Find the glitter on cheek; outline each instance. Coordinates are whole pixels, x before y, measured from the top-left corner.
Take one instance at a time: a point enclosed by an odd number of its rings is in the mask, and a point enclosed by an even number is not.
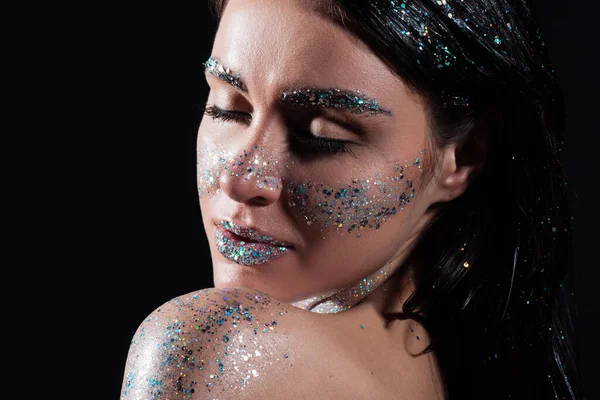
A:
[[[376,174],[375,178],[354,178],[350,184],[335,188],[321,183],[289,181],[287,190],[288,206],[296,210],[304,219],[308,225],[316,224],[320,226],[324,234],[330,231],[345,231],[349,233],[356,232],[356,237],[360,237],[360,231],[369,228],[377,230],[391,218],[404,208],[415,197],[416,189],[413,183],[422,170],[420,157],[416,157],[411,165],[406,159],[403,164],[396,163],[392,175],[383,177],[381,173]],[[411,169],[416,170],[411,175],[413,179],[405,178],[405,173],[409,173]],[[424,154],[422,148],[418,154]]]
[[[221,149],[204,142],[198,144],[197,160],[198,190],[200,199],[207,194],[214,194],[221,187],[220,178],[224,174],[240,182],[249,182],[258,189],[274,191],[282,191],[283,200],[292,211],[309,226],[314,224],[320,228],[323,234],[333,231],[344,231],[355,234],[359,239],[363,230],[368,228],[377,230],[391,218],[404,208],[415,197],[416,191],[414,184],[422,171],[423,148],[414,159],[395,163],[392,173],[388,176],[378,173],[372,178],[353,178],[350,183],[336,186],[307,180],[298,180],[294,178],[301,171],[302,165],[293,161],[285,163],[269,154],[262,148],[256,145],[235,155],[225,149]],[[264,262],[266,258],[257,257],[253,249],[244,249],[236,248],[229,242],[220,238],[216,238],[223,241],[218,250],[229,259],[237,262],[241,258],[248,266]]]
[[[199,197],[214,194],[219,186],[219,179],[224,174],[236,178],[241,178],[241,182],[253,181],[257,188],[275,191],[280,189],[285,178],[281,177],[282,167],[278,159],[272,157],[265,152],[263,148],[255,145],[249,150],[243,150],[241,154],[234,155],[231,151],[204,143],[198,143],[197,156],[197,176]]]
[[[324,234],[332,230],[338,231],[355,232],[357,238],[361,238],[361,231],[368,228],[377,230],[406,205],[415,197],[416,189],[413,183],[422,170],[422,158],[424,152],[422,148],[412,162],[396,163],[392,174],[384,177],[380,172],[373,178],[355,178],[348,184],[336,187],[311,181],[296,181],[289,176],[296,175],[298,166],[294,165],[294,161],[286,165],[265,153],[264,149],[256,146],[235,156],[225,150],[214,148],[205,143],[198,146],[198,191],[200,198],[207,194],[215,194],[215,188],[220,187],[219,180],[223,173],[245,182],[254,179],[253,183],[258,189],[283,191],[287,206],[297,212],[299,218],[308,225],[317,224]],[[266,258],[257,256],[252,249],[238,249],[222,238],[217,238],[220,244],[219,251],[229,259],[237,262],[241,257],[249,266],[264,262]],[[411,172],[411,179],[404,176]],[[288,173],[287,177],[283,176],[284,171]]]
[[[206,195],[214,194],[217,187],[221,172],[220,165],[225,162],[221,152],[211,146],[207,143],[198,143],[197,156],[197,185],[199,197],[201,199]]]

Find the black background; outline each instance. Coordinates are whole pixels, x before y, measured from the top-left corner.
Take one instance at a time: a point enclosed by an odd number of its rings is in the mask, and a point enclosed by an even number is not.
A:
[[[198,109],[208,94],[201,63],[209,57],[216,26],[204,0],[187,1],[172,0],[161,4],[128,2],[102,13],[102,28],[95,34],[100,51],[90,61],[101,76],[100,81],[108,93],[94,122],[103,128],[100,139],[106,146],[98,161],[102,177],[99,185],[94,186],[102,199],[100,214],[107,233],[96,244],[102,279],[96,282],[104,322],[100,332],[104,339],[104,398],[118,398],[130,340],[141,321],[158,306],[176,296],[213,285],[208,243],[203,230],[196,190],[195,165],[195,138],[202,115]],[[575,289],[579,312],[577,320],[581,363],[588,399],[600,399],[600,391],[596,383],[600,377],[596,361],[600,354],[597,339],[599,333],[594,317],[598,317],[599,303],[593,294],[600,276],[596,248],[598,219],[592,191],[598,183],[596,159],[598,148],[598,87],[597,66],[593,61],[597,48],[597,19],[600,9],[597,2],[578,3],[553,0],[539,3],[539,13],[550,54],[566,94],[568,121],[564,160],[571,186],[571,207],[575,230]]]

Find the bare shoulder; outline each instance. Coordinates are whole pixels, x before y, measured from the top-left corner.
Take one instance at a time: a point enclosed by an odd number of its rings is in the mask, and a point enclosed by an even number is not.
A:
[[[133,338],[128,355],[120,399],[244,399],[267,398],[277,399],[326,398],[368,399],[389,398],[391,388],[382,387],[390,382],[381,377],[390,370],[374,371],[371,365],[388,363],[384,348],[388,345],[375,329],[370,333],[340,315],[336,316],[311,313],[282,302],[262,292],[248,288],[217,289],[208,288],[175,298],[155,310],[142,322]]]
[[[123,399],[178,398],[208,399],[259,398],[263,395],[269,398],[276,398],[265,391],[287,387],[293,399],[295,388],[287,382],[283,387],[281,379],[292,376],[300,359],[307,357],[301,344],[319,336],[319,329],[308,336],[300,334],[300,327],[311,325],[312,314],[283,303],[260,291],[246,288],[220,289],[210,288],[187,294],[169,301],[150,314],[139,327],[133,338],[129,351],[121,395]]]

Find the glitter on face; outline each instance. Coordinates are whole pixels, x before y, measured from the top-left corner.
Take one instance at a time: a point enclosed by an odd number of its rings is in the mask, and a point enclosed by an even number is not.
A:
[[[381,107],[378,101],[371,99],[359,90],[349,90],[333,88],[325,89],[319,89],[315,87],[298,87],[298,88],[282,91],[280,99],[281,103],[286,103],[304,106],[312,106],[329,107],[339,109],[348,109],[351,113],[372,115],[379,114],[392,115],[391,111]],[[244,92],[249,91],[243,82],[239,73],[233,73],[230,69],[225,67],[218,59],[211,56],[205,63],[205,71],[214,75],[235,88]]]
[[[341,108],[342,109],[349,109],[351,113],[359,114],[368,113],[368,115],[383,114],[392,115],[391,111],[385,109],[380,106],[377,100],[372,100],[359,91],[347,91],[333,88],[324,90],[318,89],[314,88],[304,88],[291,91],[286,91],[281,94],[281,102],[296,104],[307,107],[311,106]]]
[[[377,230],[399,211],[415,197],[415,191],[412,180],[404,180],[404,171],[409,165],[395,164],[393,176],[385,177],[378,173],[374,179],[353,179],[351,183],[336,188],[320,183],[307,182],[301,183],[290,181],[290,186],[287,190],[289,206],[295,208],[308,224],[316,223],[324,229],[332,227],[336,231],[356,232],[368,228]]]
[[[220,62],[217,58],[209,57],[209,59],[204,63],[205,67],[205,72],[209,73],[228,83],[235,88],[245,92],[247,88],[243,81],[241,81],[239,73],[233,73],[229,68],[225,68]]]
[[[293,367],[291,352],[285,350],[286,340],[276,329],[282,322],[276,320],[259,318],[255,313],[275,308],[287,310],[290,306],[280,302],[267,295],[252,293],[237,288],[227,289],[203,289],[194,296],[184,296],[172,300],[152,314],[141,326],[132,341],[120,399],[127,400],[213,398],[224,392],[238,393],[270,370],[284,366]],[[140,336],[141,329],[154,333],[150,337]],[[222,297],[214,294],[228,294]]]
[[[222,230],[215,229],[215,239],[218,251],[227,259],[236,263],[249,266],[261,264],[279,257],[286,253],[289,249],[284,246],[273,245],[265,243],[249,242],[232,238],[228,238],[223,234]]]
[[[212,189],[218,186],[218,181],[222,174],[224,174],[235,177],[242,177],[242,183],[254,178],[257,188],[266,188],[270,190],[279,190],[282,178],[274,178],[274,175],[279,175],[279,161],[268,159],[262,156],[263,149],[254,145],[250,151],[244,150],[242,154],[231,156],[229,152],[225,150],[219,151],[211,148],[206,144],[198,147],[197,154],[198,187],[200,199],[206,194],[211,194],[215,193]]]
[[[221,224],[224,228],[236,234],[237,235],[245,237],[249,239],[249,241],[266,242],[274,245],[283,246],[289,246],[288,244],[281,242],[275,240],[269,236],[258,233],[254,229],[240,226],[230,221],[222,221]]]
[[[264,149],[255,145],[252,149],[232,157],[227,151],[218,151],[205,144],[199,144],[197,159],[198,163],[198,191],[200,199],[207,194],[213,194],[223,173],[247,183],[252,177],[256,186],[261,189],[282,191],[285,204],[309,225],[319,226],[324,234],[333,231],[342,231],[353,233],[359,238],[362,230],[367,228],[378,230],[416,197],[416,189],[413,181],[418,178],[422,170],[422,148],[412,162],[406,160],[402,163],[395,163],[392,174],[388,176],[378,173],[372,178],[356,178],[345,184],[330,185],[311,181],[296,181],[292,177],[300,165],[294,161],[285,165],[265,153]],[[412,180],[404,175],[413,169]]]

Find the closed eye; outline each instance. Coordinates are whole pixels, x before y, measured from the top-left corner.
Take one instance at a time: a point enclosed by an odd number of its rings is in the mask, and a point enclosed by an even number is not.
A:
[[[236,111],[225,110],[215,105],[211,105],[204,108],[204,114],[205,114],[213,118],[213,121],[217,119],[219,120],[226,121],[244,122],[249,123],[252,117],[247,113]]]
[[[321,137],[317,137],[309,133],[304,134],[298,133],[294,133],[288,141],[291,150],[301,155],[309,155],[315,152],[329,154],[348,153],[356,158],[356,156],[352,150],[351,147],[354,143],[337,139],[330,139]]]
[[[349,153],[356,158],[356,156],[350,147],[356,143],[338,139],[334,139],[315,136],[307,132],[308,133],[292,133],[288,141],[291,151],[300,155],[310,155],[314,153],[327,154]],[[243,112],[229,110],[225,110],[215,105],[211,105],[204,108],[204,114],[213,118],[213,120],[230,121],[246,123],[251,123],[251,115],[247,113]]]

